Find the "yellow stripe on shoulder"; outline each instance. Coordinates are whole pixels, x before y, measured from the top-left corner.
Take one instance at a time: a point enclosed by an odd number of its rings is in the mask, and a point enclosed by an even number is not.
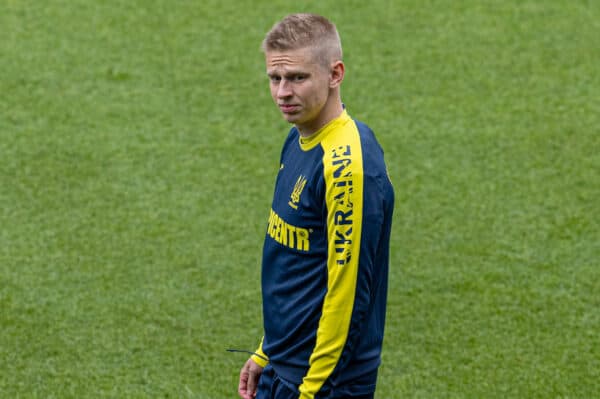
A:
[[[329,132],[320,143],[324,151],[323,163],[326,191],[328,246],[327,268],[328,272],[328,290],[324,300],[322,314],[317,332],[315,348],[310,358],[310,367],[300,387],[301,398],[312,398],[331,374],[339,361],[348,336],[355,296],[359,263],[362,226],[363,200],[363,159],[359,133],[355,123],[349,118],[345,122],[338,125],[334,131]]]
[[[334,258],[329,260],[340,267],[351,263],[353,256],[358,254],[359,246],[353,244],[360,243],[360,237],[362,217],[363,181],[363,166],[362,151],[359,134],[356,126],[353,122],[345,124],[344,128],[334,134],[328,136],[322,144],[325,152],[323,157],[326,186],[326,202],[328,209],[328,230],[334,234],[330,247],[333,251]]]

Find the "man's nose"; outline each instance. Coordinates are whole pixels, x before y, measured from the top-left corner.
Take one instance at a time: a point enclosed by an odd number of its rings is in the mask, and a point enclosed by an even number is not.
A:
[[[283,98],[290,97],[292,94],[291,85],[289,81],[285,79],[281,79],[279,83],[279,85],[277,89],[277,97],[279,98]]]

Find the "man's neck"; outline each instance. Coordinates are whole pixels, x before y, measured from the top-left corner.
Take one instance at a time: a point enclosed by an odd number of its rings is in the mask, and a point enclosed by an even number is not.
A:
[[[318,118],[317,118],[309,124],[301,125],[295,125],[302,137],[306,138],[311,136],[321,129],[324,126],[333,120],[341,115],[344,109],[342,102],[337,98],[336,101],[330,104],[326,104]]]

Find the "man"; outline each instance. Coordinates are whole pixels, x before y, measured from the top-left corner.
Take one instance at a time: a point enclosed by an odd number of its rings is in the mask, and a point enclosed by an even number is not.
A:
[[[294,14],[286,17],[272,28],[262,44],[273,99],[288,122],[294,124],[283,147],[263,251],[262,280],[264,336],[259,348],[241,369],[238,394],[245,399],[373,398],[383,337],[387,291],[389,244],[394,195],[383,159],[383,153],[372,132],[367,126],[350,118],[341,100],[340,89],[345,71],[340,40],[336,27],[324,17],[310,14]]]

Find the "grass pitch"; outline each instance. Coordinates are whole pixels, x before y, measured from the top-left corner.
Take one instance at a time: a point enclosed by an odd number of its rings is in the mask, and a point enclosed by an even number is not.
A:
[[[308,2],[291,8],[290,2],[177,1],[8,1],[0,3],[0,346],[0,398],[233,398],[244,356],[225,352],[226,347],[255,348],[261,335],[259,270],[261,246],[280,147],[288,128],[270,101],[259,43],[270,26],[288,12],[311,11],[330,16],[341,32],[348,72],[342,95],[351,115],[370,124],[384,147],[397,198],[393,235],[388,321],[377,398],[600,398],[600,195],[600,6],[590,1],[436,1]]]

